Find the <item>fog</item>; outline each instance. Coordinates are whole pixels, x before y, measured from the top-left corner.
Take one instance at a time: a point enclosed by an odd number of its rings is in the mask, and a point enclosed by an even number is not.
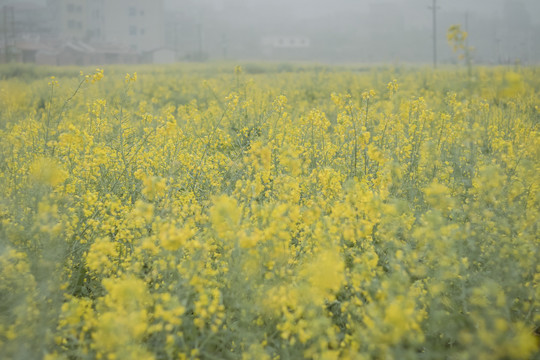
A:
[[[436,0],[436,28],[433,27],[433,0],[271,0],[59,0],[9,1],[1,0],[0,42],[1,62],[18,61],[56,64],[123,63],[228,60],[312,61],[330,63],[407,64],[456,63],[460,59],[447,43],[446,32],[451,25],[459,24],[468,34],[466,45],[470,50],[472,61],[479,64],[540,63],[540,0]]]

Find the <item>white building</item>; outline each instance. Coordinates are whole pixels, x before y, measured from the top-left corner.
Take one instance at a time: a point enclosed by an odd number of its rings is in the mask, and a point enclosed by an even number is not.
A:
[[[48,7],[55,17],[56,31],[61,38],[68,40],[81,40],[91,43],[98,43],[116,44],[123,47],[127,47],[136,52],[143,52],[152,50],[163,46],[164,42],[164,15],[163,0],[48,0]]]
[[[121,0],[107,1],[101,0],[104,4],[103,9],[104,13],[103,18],[103,30],[102,38],[105,42],[125,44],[135,51],[142,52],[153,50],[164,46],[164,17],[163,0]]]
[[[262,43],[263,41],[263,46],[267,47],[276,48],[288,48],[292,49],[299,48],[309,48],[311,43],[309,37],[295,36],[275,36],[273,37],[267,37],[263,38]]]

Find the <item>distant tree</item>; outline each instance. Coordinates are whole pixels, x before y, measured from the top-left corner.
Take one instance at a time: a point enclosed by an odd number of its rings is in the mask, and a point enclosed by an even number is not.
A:
[[[447,40],[453,51],[458,54],[458,60],[464,60],[467,66],[469,79],[470,81],[472,74],[472,53],[475,49],[467,44],[468,33],[461,29],[461,24],[457,24],[449,27],[447,31]]]

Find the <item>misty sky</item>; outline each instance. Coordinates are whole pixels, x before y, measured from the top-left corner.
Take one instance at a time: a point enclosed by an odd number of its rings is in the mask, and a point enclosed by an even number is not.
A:
[[[264,10],[270,8],[276,9],[278,6],[284,15],[303,17],[307,14],[315,14],[322,15],[332,13],[338,10],[342,12],[349,8],[353,11],[360,11],[367,12],[371,4],[396,4],[407,7],[408,19],[407,23],[422,25],[430,21],[429,12],[426,7],[431,5],[432,0],[270,0],[234,0],[241,6],[254,10],[261,9],[260,17],[265,17]],[[458,12],[475,14],[485,17],[499,18],[504,16],[504,4],[506,0],[437,0],[439,12]],[[165,6],[167,10],[182,11],[188,13],[194,9],[187,9],[185,4],[211,3],[217,6],[227,0],[164,0]],[[540,17],[533,14],[540,14],[540,0],[520,0],[526,7],[530,16],[531,24],[540,25]],[[0,3],[33,3],[45,6],[48,0],[0,0]]]
[[[418,18],[410,18],[410,22],[418,21],[423,22],[429,14],[421,11],[427,10],[426,7],[432,4],[432,0],[271,0],[238,0],[238,2],[242,2],[245,6],[254,7],[258,6],[262,8],[279,6],[283,11],[301,14],[308,8],[307,12],[331,13],[341,6],[342,10],[348,7],[356,11],[361,10],[368,11],[370,4],[380,3],[405,5],[411,10],[418,9]],[[503,16],[504,2],[507,0],[438,0],[437,2],[441,12],[467,12],[476,13],[488,17],[499,17]],[[540,0],[523,0],[522,2],[527,8],[530,14],[540,14]],[[182,11],[186,2],[181,0],[165,0],[165,6],[170,9]],[[531,16],[532,23],[540,24],[540,16]],[[211,0],[216,4],[224,0]]]
[[[174,49],[179,59],[250,59],[346,61],[383,62],[393,61],[414,62],[429,62],[432,57],[432,15],[429,8],[434,0],[163,0],[165,8],[163,46]],[[460,24],[469,31],[468,43],[475,49],[474,59],[480,63],[510,63],[519,59],[525,63],[540,63],[540,4],[540,0],[437,0],[438,11],[437,38],[437,49],[440,62],[452,62],[457,58],[446,42],[446,31],[451,25]],[[281,49],[267,39],[287,42],[296,39],[304,39],[310,46],[304,49]],[[12,3],[35,3],[45,6],[48,0],[0,0],[0,5]],[[145,0],[151,5],[155,0]]]
[[[332,12],[337,6],[342,7],[353,6],[355,10],[362,7],[367,11],[370,4],[377,3],[388,3],[405,4],[412,9],[417,8],[419,12],[432,3],[432,0],[289,0],[283,1],[277,0],[238,0],[248,6],[266,6],[274,4],[278,4],[286,11],[301,12],[304,7],[316,8],[315,10],[321,12]],[[440,11],[465,12],[474,12],[488,17],[495,16],[502,16],[504,0],[437,0]],[[540,24],[540,16],[535,16],[532,14],[540,14],[540,0],[522,0],[531,15],[531,19],[534,24]],[[165,0],[165,5],[168,9],[177,10],[182,10],[185,5],[186,1],[178,0]],[[2,1],[8,3],[34,3],[45,5],[47,0],[13,0],[9,1]],[[419,18],[423,18],[426,15],[419,13]],[[224,0],[212,0],[213,2],[218,3]]]

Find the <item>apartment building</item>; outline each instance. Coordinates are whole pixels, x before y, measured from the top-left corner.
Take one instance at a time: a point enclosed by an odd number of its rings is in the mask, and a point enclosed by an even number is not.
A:
[[[162,47],[164,42],[164,15],[163,0],[48,0],[48,7],[55,19],[56,32],[59,37],[66,40],[75,40],[84,41],[90,44],[113,44],[123,47],[128,47],[131,51],[144,52]]]
[[[164,17],[163,0],[118,0],[112,1],[103,1],[103,15],[102,40],[109,43],[117,43],[127,45],[132,51],[143,52],[150,51],[163,46],[164,40]]]

